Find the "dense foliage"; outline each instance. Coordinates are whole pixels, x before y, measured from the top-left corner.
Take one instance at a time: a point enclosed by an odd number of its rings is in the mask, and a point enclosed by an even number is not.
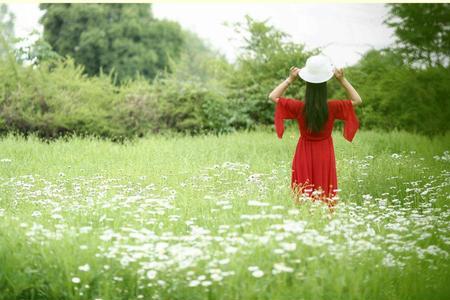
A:
[[[258,125],[272,125],[274,106],[268,98],[270,91],[288,76],[289,66],[303,66],[309,56],[318,53],[320,49],[306,51],[304,45],[292,42],[286,34],[263,22],[246,17],[244,22],[233,24],[237,38],[241,37],[245,42],[235,63],[231,64],[194,34],[183,30],[183,45],[178,58],[167,59],[167,69],[158,71],[151,81],[144,73],[117,83],[118,70],[111,66],[111,72],[90,76],[86,70],[89,66],[78,64],[75,58],[65,57],[43,38],[29,48],[12,51],[0,60],[0,132],[36,133],[43,138],[52,138],[75,133],[79,135],[95,135],[119,140],[155,133],[173,131],[194,134],[210,132],[219,133],[252,128]],[[449,102],[450,86],[450,68],[439,65],[417,68],[407,62],[403,53],[394,49],[368,50],[357,64],[346,69],[345,75],[362,97],[364,104],[356,108],[362,128],[387,130],[402,129],[428,135],[442,134],[449,130],[450,108]],[[305,83],[297,79],[286,92],[285,96],[300,99],[304,99]],[[337,81],[333,79],[327,83],[329,98],[344,99],[348,97]],[[137,62],[141,68],[156,66]]]
[[[45,12],[41,19],[44,29],[44,38],[52,47],[55,51],[64,56],[68,55],[74,58],[76,63],[85,66],[85,71],[90,75],[99,74],[101,70],[107,73],[114,69],[119,80],[134,77],[137,72],[148,78],[152,78],[157,74],[158,70],[162,70],[167,67],[171,58],[178,58],[183,44],[183,37],[181,28],[178,23],[164,20],[155,19],[152,15],[150,4],[134,4],[112,3],[108,4],[64,3],[56,4],[40,4],[40,8]]]
[[[86,77],[83,73],[83,68],[69,59],[50,64],[42,64],[36,69],[18,65],[0,64],[0,92],[3,96],[0,103],[0,128],[2,132],[15,131],[26,133],[34,132],[45,138],[52,138],[74,133],[80,135],[91,134],[118,139],[171,129],[185,132],[198,133],[209,131],[221,132],[229,130],[228,119],[224,113],[225,101],[224,95],[207,88],[204,84],[194,81],[179,81],[168,78],[156,79],[152,85],[142,78],[131,81],[118,87],[114,85],[111,76]]]
[[[2,3],[4,4],[0,4],[0,57],[4,57],[6,53],[8,48],[7,44],[10,43],[14,36],[14,26],[15,16],[9,10],[6,4]]]
[[[379,128],[385,130],[402,129],[428,135],[434,135],[446,132],[450,129],[449,123],[450,117],[450,85],[450,70],[441,66],[431,67],[424,69],[417,69],[403,63],[402,58],[394,52],[387,50],[371,50],[364,55],[358,64],[348,69],[349,76],[353,84],[360,94],[364,102],[362,107],[358,108],[358,115],[364,128],[371,129]]]
[[[428,66],[447,65],[448,67],[450,52],[450,3],[391,3],[387,4],[389,9],[388,18],[383,22],[395,30],[395,34],[397,39],[395,48],[400,51],[407,60],[411,63],[424,63]]]

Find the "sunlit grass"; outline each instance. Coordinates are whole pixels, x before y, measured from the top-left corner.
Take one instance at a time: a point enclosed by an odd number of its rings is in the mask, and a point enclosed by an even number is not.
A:
[[[290,127],[281,141],[270,131],[231,134],[223,136],[171,137],[155,136],[122,145],[95,139],[75,139],[48,143],[9,136],[0,141],[0,299],[321,299],[445,299],[449,297],[449,228],[450,136],[433,139],[401,132],[383,133],[359,131],[353,143],[346,142],[338,131],[334,138],[340,192],[337,210],[331,215],[323,204],[308,202],[301,205],[294,204],[289,191],[291,161],[299,135]]]

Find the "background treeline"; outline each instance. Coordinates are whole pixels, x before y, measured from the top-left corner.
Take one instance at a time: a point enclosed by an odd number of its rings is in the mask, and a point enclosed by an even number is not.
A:
[[[231,64],[194,34],[183,29],[177,23],[153,18],[150,4],[40,4],[45,13],[41,20],[44,27],[44,35],[30,46],[19,46],[12,33],[14,19],[3,4],[0,11],[0,132],[35,133],[44,138],[53,138],[69,134],[96,135],[117,140],[161,132],[174,131],[196,134],[209,132],[221,133],[273,124],[273,104],[268,101],[268,93],[287,76],[291,65],[303,66],[309,55],[319,53],[320,49],[306,51],[304,44],[291,42],[286,34],[267,24],[247,17],[242,22],[230,25],[245,42],[239,52],[235,63]],[[449,131],[450,109],[450,75],[448,61],[450,45],[448,4],[390,4],[390,14],[385,23],[396,29],[398,43],[389,48],[367,51],[357,64],[346,69],[346,76],[363,98],[364,104],[356,109],[363,128],[388,130],[402,129],[432,136]],[[303,99],[305,84],[299,79],[288,89],[286,96]],[[334,79],[328,83],[329,98],[345,99],[346,95]],[[424,29],[423,19],[433,25]]]

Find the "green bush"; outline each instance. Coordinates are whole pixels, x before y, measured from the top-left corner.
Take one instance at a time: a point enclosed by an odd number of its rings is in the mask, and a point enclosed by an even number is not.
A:
[[[184,131],[194,133],[199,133],[207,131],[223,132],[229,130],[228,122],[229,118],[224,96],[207,87],[200,83],[193,81],[186,81],[182,82],[168,79],[162,79],[153,83],[159,100],[159,106],[161,115],[159,123],[167,129],[175,129],[178,131]]]
[[[450,129],[448,120],[450,119],[450,102],[449,98],[450,92],[450,69],[442,67],[431,67],[424,69],[412,68],[409,64],[404,64],[401,56],[389,50],[369,50],[356,65],[348,69],[348,75],[363,100],[363,105],[357,108],[362,127],[369,129],[381,129],[389,131],[396,129],[403,129],[408,131],[432,136],[444,133]],[[339,97],[345,97],[342,90],[335,94]]]
[[[26,134],[35,133],[40,137],[49,139],[71,134],[84,135],[94,135],[119,140],[169,130],[193,134],[207,132],[223,133],[232,130],[230,109],[223,92],[218,89],[211,89],[207,83],[196,81],[180,81],[169,75],[157,79],[151,84],[142,78],[127,82],[120,86],[113,85],[112,74],[89,77],[83,74],[83,67],[75,65],[74,61],[69,58],[48,63],[44,62],[37,66],[23,66],[17,63],[4,62],[0,63],[0,132],[14,131]]]
[[[68,134],[75,133],[82,135],[89,134],[112,137],[126,135],[119,124],[112,122],[115,104],[117,100],[117,90],[111,83],[110,78],[106,76],[90,77],[83,75],[83,68],[74,64],[73,60],[69,59],[51,65],[44,63],[38,67],[24,67],[18,64],[2,63],[0,69],[0,91],[2,98],[0,103],[1,131],[18,131],[26,134],[35,131],[40,137],[52,138]]]

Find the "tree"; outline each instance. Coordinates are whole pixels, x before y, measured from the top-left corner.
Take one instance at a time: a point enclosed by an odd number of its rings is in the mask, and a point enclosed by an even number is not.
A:
[[[449,130],[450,108],[448,101],[450,72],[441,66],[431,67],[424,69],[413,68],[410,64],[405,63],[400,53],[389,48],[379,50],[375,49],[367,51],[355,65],[347,68],[346,73],[355,88],[363,99],[364,104],[357,107],[361,128],[369,129],[381,129],[390,131],[395,129],[424,134],[430,136],[443,134]],[[344,99],[345,91],[341,89],[334,94],[333,98]]]
[[[66,3],[64,4],[40,4],[40,8],[46,11],[40,21],[44,27],[44,38],[56,52],[63,56],[72,56],[78,64],[84,65],[86,73],[93,75],[114,70],[120,81],[135,77],[136,73],[139,73],[147,78],[152,78],[161,70],[167,68],[170,59],[178,57],[183,45],[183,37],[179,23],[163,20],[157,20],[152,16],[150,4],[76,4]]]
[[[3,57],[8,50],[9,46],[12,42],[14,37],[14,29],[15,15],[9,11],[6,4],[0,4],[0,57]]]
[[[225,56],[206,42],[193,32],[184,29],[183,33],[185,42],[179,59],[170,61],[170,69],[174,71],[169,75],[176,80],[188,81],[196,80],[206,83],[213,88],[218,88],[223,87],[222,83],[216,81],[222,81],[223,77],[232,72],[232,65],[226,60]]]
[[[273,120],[273,105],[267,96],[271,90],[287,77],[291,66],[303,66],[309,56],[318,53],[317,49],[310,51],[306,51],[303,44],[289,41],[287,34],[268,24],[268,21],[257,21],[246,15],[245,22],[239,22],[232,25],[238,37],[242,38],[244,42],[240,52],[237,58],[235,71],[228,76],[227,84],[230,90],[229,98],[234,99],[236,115],[235,127],[247,127],[253,123],[271,124]],[[299,80],[289,87],[287,93],[296,98],[303,98],[305,87],[304,82]],[[248,116],[247,120],[241,116]]]
[[[389,11],[388,17],[383,23],[394,29],[397,39],[395,46],[409,62],[419,62],[424,63],[428,66],[444,65],[448,62],[450,55],[450,4],[446,3],[411,3],[405,4],[387,4]]]

